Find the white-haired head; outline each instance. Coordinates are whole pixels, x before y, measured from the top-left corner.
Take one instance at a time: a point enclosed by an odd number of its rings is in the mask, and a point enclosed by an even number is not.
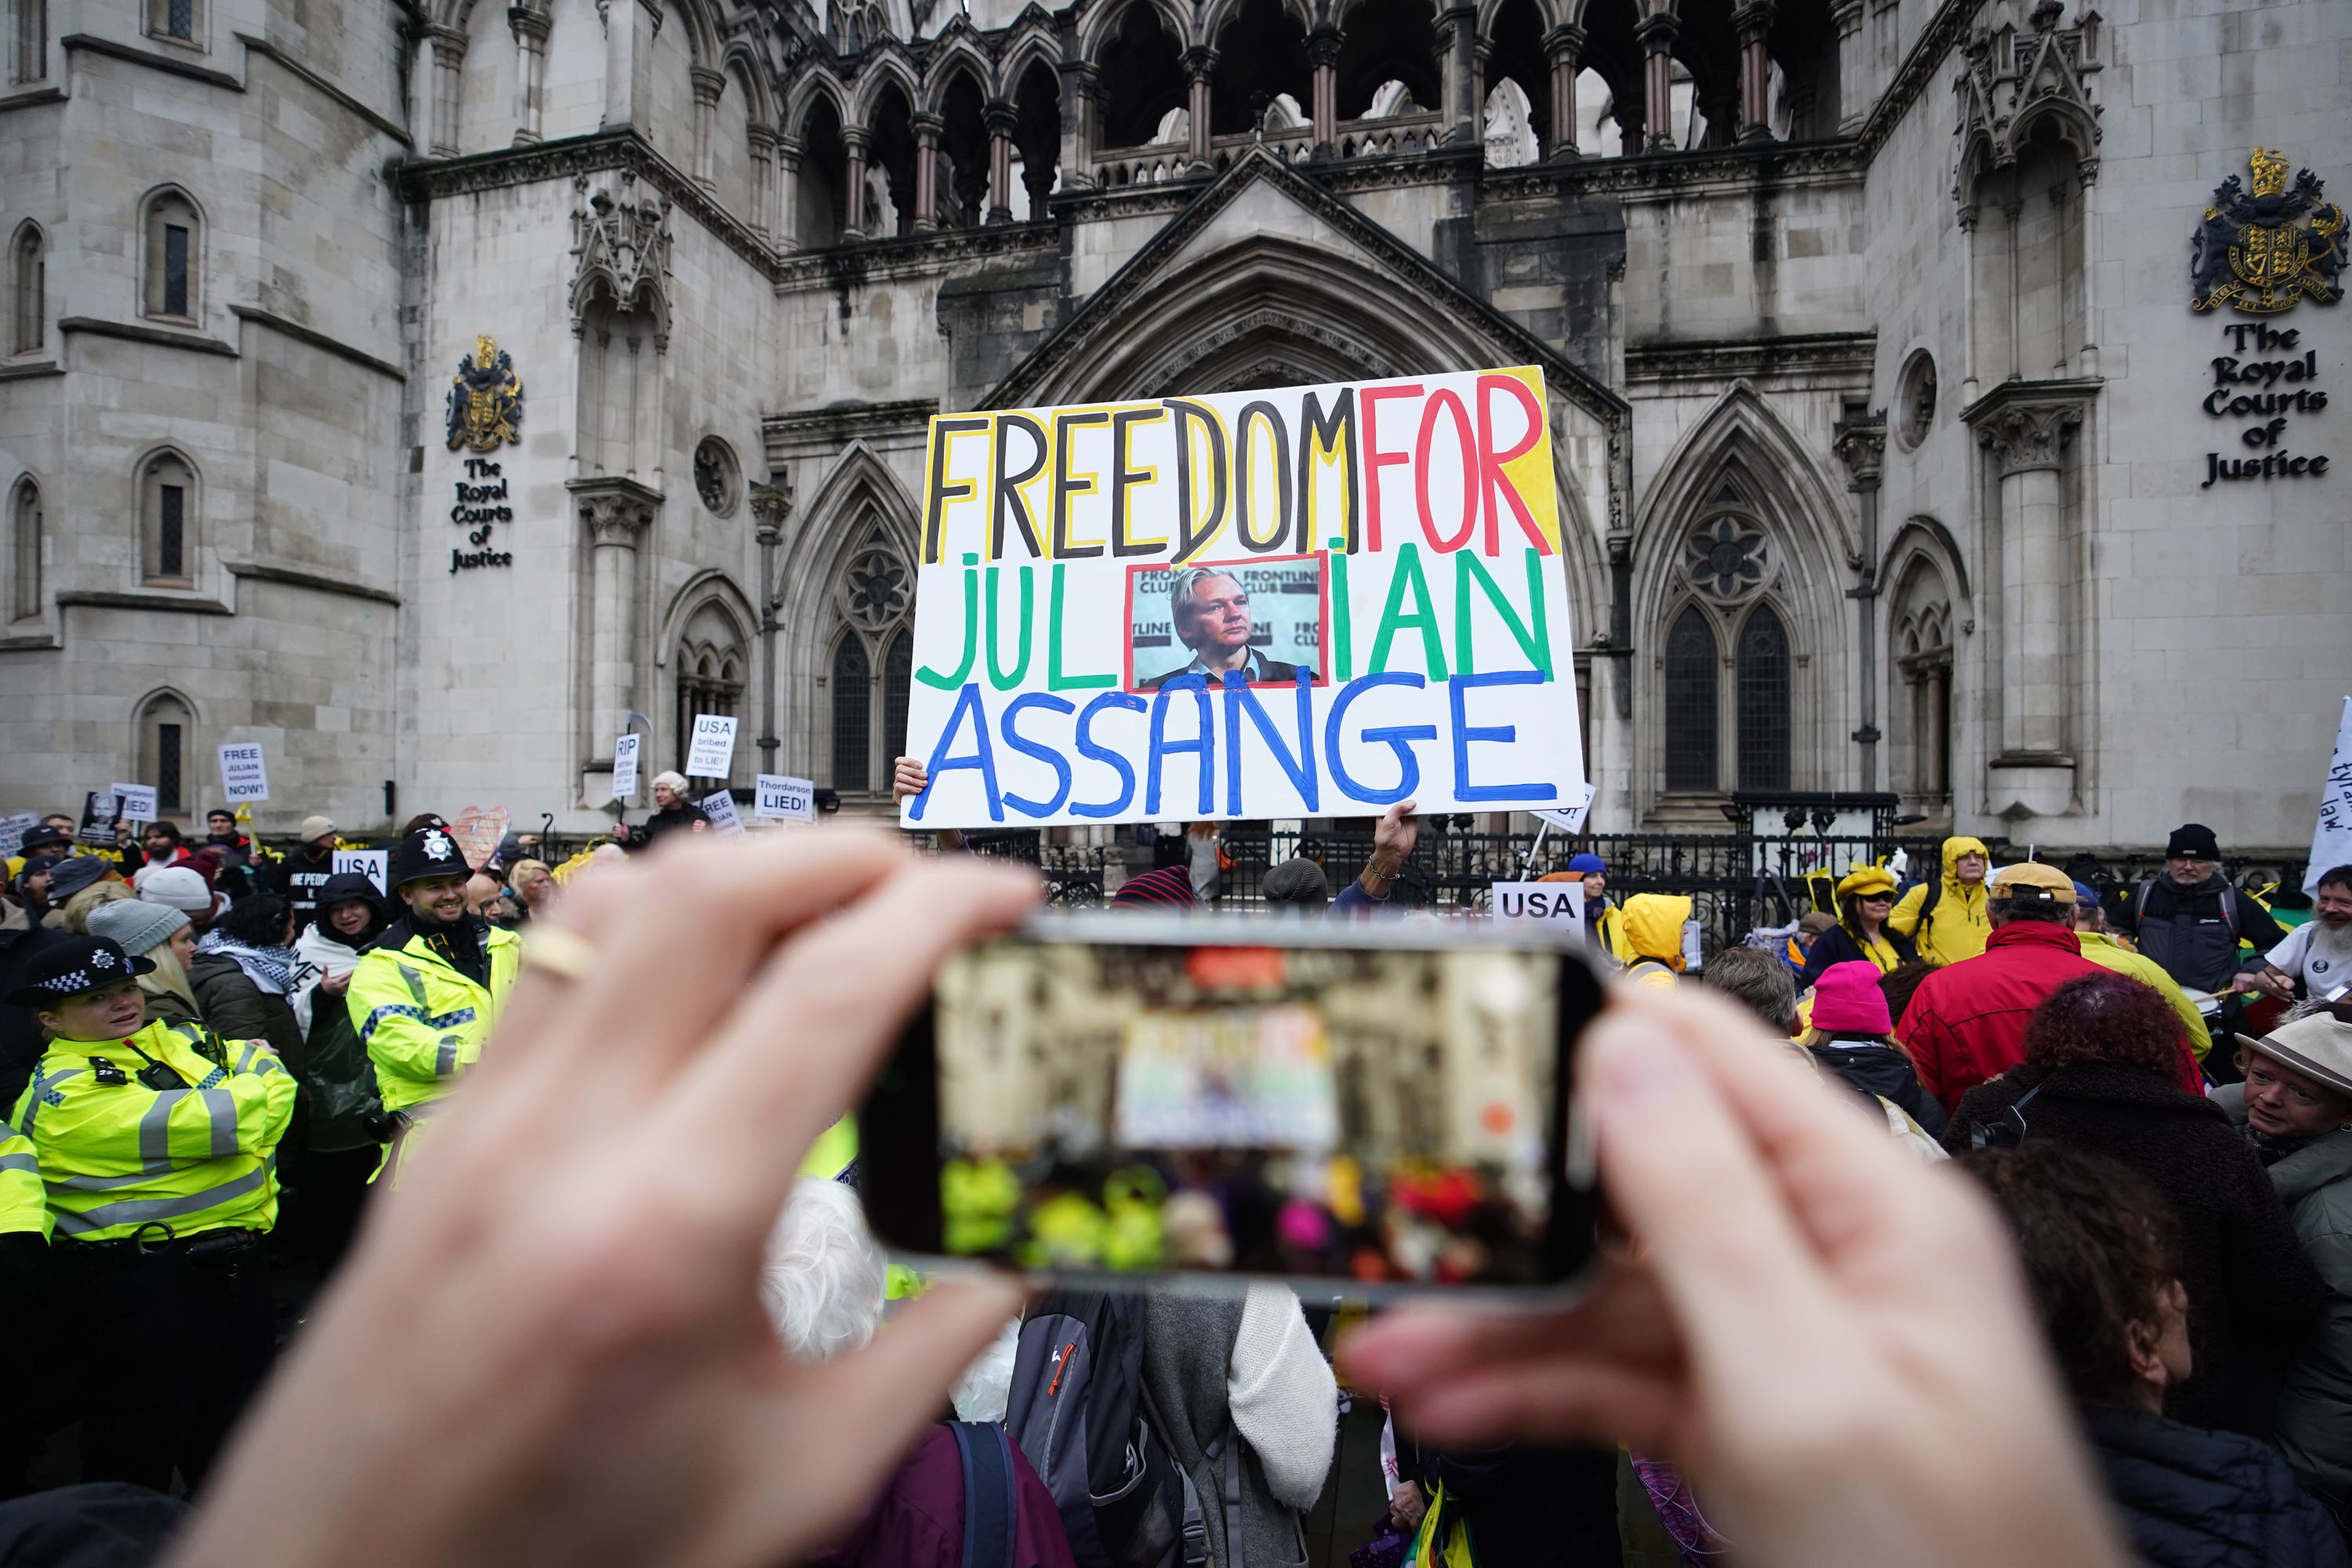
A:
[[[761,1291],[772,1324],[788,1352],[799,1361],[819,1363],[864,1344],[872,1338],[882,1318],[887,1287],[887,1260],[866,1226],[861,1203],[853,1190],[831,1179],[800,1178],[769,1240]]]
[[[683,800],[689,793],[688,783],[685,776],[675,771],[666,770],[655,775],[651,784],[656,788],[667,787]]]

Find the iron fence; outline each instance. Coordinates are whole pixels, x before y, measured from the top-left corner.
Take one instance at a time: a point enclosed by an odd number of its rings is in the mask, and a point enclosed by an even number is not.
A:
[[[1425,819],[1416,847],[1399,879],[1408,902],[1449,910],[1485,910],[1492,884],[1562,869],[1576,852],[1594,852],[1606,862],[1612,900],[1647,891],[1687,895],[1712,943],[1736,942],[1751,928],[1787,924],[1810,909],[1829,907],[1833,881],[1853,864],[1906,855],[1907,881],[1934,876],[1940,867],[1941,838],[1882,835],[1591,834],[1570,839],[1557,834],[1490,834],[1457,829],[1444,816]],[[1212,903],[1238,910],[1264,907],[1263,879],[1271,867],[1302,855],[1320,865],[1334,893],[1360,874],[1372,855],[1373,837],[1370,821],[1319,829],[1276,830],[1264,821],[1223,824],[1223,847],[1231,864],[1220,876]],[[1048,902],[1058,907],[1099,906],[1152,850],[1124,845],[1055,845],[1035,829],[975,830],[963,836],[967,850],[1037,866],[1045,882]],[[2104,894],[2114,910],[2140,881],[2163,871],[2163,856],[2153,849],[2080,853],[2053,863]],[[2296,903],[2305,865],[2281,855],[2226,858],[2222,869],[2232,884],[2252,894],[2280,889],[2285,904]],[[604,835],[541,833],[538,858],[553,867],[601,841]],[[2001,862],[2022,858],[2030,847],[1989,839]],[[299,847],[291,837],[269,837],[268,846],[282,854]],[[1161,850],[1181,861],[1181,844]],[[390,838],[368,836],[380,847]]]

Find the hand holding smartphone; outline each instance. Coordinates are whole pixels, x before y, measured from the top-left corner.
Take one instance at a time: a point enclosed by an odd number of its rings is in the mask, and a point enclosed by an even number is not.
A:
[[[1591,1260],[1597,1199],[1589,1171],[1569,1157],[1573,1047],[1602,994],[1582,954],[1478,930],[1380,924],[1249,923],[1107,913],[1037,916],[1024,931],[950,959],[861,1115],[860,1184],[875,1232],[894,1247],[939,1262],[986,1263],[1067,1282],[1276,1277],[1376,1295],[1408,1287],[1549,1287],[1574,1279]]]

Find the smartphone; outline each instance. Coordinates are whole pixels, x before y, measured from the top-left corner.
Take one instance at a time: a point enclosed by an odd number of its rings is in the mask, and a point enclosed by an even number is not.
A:
[[[1371,1298],[1423,1287],[1554,1288],[1576,1280],[1592,1259],[1600,1198],[1571,1097],[1576,1042],[1602,1003],[1601,985],[1583,954],[1506,928],[1223,920],[1098,911],[1040,915],[1018,933],[951,958],[860,1113],[859,1186],[876,1235],[926,1265],[987,1263],[1062,1284],[1280,1278],[1337,1294]]]

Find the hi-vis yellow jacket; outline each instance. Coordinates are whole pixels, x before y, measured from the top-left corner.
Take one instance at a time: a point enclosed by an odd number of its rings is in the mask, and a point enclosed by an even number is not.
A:
[[[198,1026],[156,1022],[121,1040],[51,1042],[10,1121],[35,1146],[56,1236],[83,1241],[188,1236],[228,1227],[269,1231],[277,1216],[276,1150],[292,1117],[298,1091],[295,1079],[262,1041],[222,1041]],[[152,1088],[138,1079],[149,1058],[173,1068],[186,1087]]]
[[[514,932],[492,926],[483,939],[489,961],[489,986],[482,987],[434,951],[427,937],[412,933],[395,947],[377,946],[360,958],[345,996],[350,1017],[375,1068],[382,1101],[387,1111],[407,1111],[448,1093],[459,1073],[475,1062],[519,972],[520,943]]]
[[[52,1229],[37,1152],[31,1142],[7,1124],[0,1124],[0,1234],[37,1232],[47,1240]]]

